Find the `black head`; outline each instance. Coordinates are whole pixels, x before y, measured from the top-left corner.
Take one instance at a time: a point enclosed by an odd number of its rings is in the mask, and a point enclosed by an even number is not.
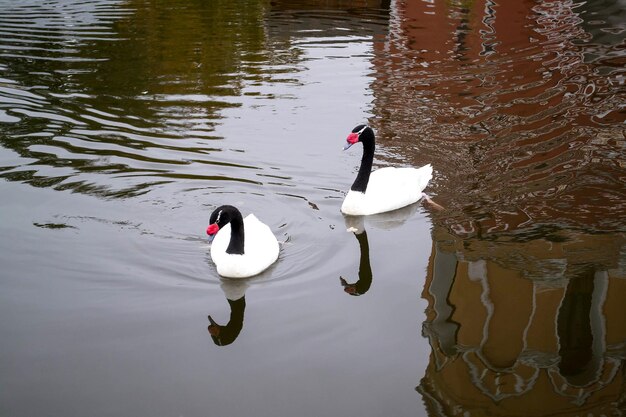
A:
[[[344,150],[348,149],[349,147],[358,142],[363,142],[374,139],[374,133],[372,129],[364,124],[356,126],[348,136],[346,145],[344,146]]]
[[[367,125],[365,124],[361,124],[357,126],[352,130],[352,133],[359,133],[367,127]]]
[[[209,224],[217,224],[220,228],[224,226],[230,222],[231,218],[231,212],[234,210],[238,210],[234,207],[229,205],[224,205],[215,209],[212,213],[209,220]]]
[[[219,230],[229,223],[236,217],[241,217],[239,210],[233,206],[228,205],[224,205],[215,209],[212,213],[209,220],[209,225],[207,229],[207,233],[209,236],[211,238],[215,236]]]

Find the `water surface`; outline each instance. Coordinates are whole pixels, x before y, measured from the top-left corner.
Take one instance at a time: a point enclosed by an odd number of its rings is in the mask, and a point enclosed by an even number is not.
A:
[[[593,3],[523,1],[513,5],[498,2],[346,1],[56,1],[44,2],[0,2],[0,286],[0,386],[0,410],[3,415],[307,416],[472,415],[618,414],[624,407],[626,257],[625,218],[624,39],[626,12],[622,0]],[[364,219],[344,219],[338,208],[357,171],[361,149],[340,150],[348,132],[365,120],[379,136],[375,166],[433,164],[436,174],[427,192],[446,209],[441,212],[418,203],[396,213]],[[211,210],[228,203],[267,222],[282,243],[279,262],[260,276],[239,282],[218,279],[203,232]],[[355,223],[364,233],[346,233]]]

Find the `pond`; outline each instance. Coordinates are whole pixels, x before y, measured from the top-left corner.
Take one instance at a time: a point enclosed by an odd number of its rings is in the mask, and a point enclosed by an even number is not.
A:
[[[0,414],[8,416],[382,416],[469,416],[618,415],[625,410],[626,306],[626,112],[624,108],[626,5],[623,0],[577,1],[309,0],[88,0],[0,1],[0,393]],[[344,217],[339,209],[361,163],[361,145],[342,151],[347,134],[360,123],[368,123],[378,135],[374,167],[434,165],[434,177],[425,191],[443,210],[420,202],[395,212],[363,218]],[[282,244],[278,262],[259,276],[240,281],[219,278],[205,233],[210,212],[227,203],[266,222]]]

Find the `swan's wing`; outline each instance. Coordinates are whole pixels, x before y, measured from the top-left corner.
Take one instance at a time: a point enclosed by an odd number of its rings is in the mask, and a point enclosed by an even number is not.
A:
[[[427,165],[418,169],[412,168],[404,168],[386,167],[372,172],[365,195],[369,206],[376,212],[388,211],[397,209],[416,202],[421,198],[422,192],[432,177],[432,167]]]
[[[418,188],[422,191],[425,189],[432,178],[433,174],[433,169],[431,165],[427,164],[417,169],[415,174],[418,178]]]
[[[254,255],[264,259],[272,259],[272,263],[278,256],[279,248],[278,241],[269,227],[258,219],[254,214],[250,214],[244,219],[245,237],[245,243],[244,252],[247,254],[254,254]]]
[[[276,238],[269,227],[260,221],[252,213],[244,219],[244,255],[227,255],[222,267],[218,264],[218,273],[224,276],[237,277],[248,277],[256,275],[260,273],[266,269],[277,260],[279,253],[279,246]]]
[[[341,211],[345,214],[352,215],[368,215],[395,210],[417,202],[422,196],[422,192],[432,177],[432,168],[429,164],[419,168],[405,168],[385,167],[372,172],[370,176],[366,192],[362,193],[350,190],[347,194],[342,205]]]
[[[405,189],[405,187],[417,188],[421,192],[432,178],[432,166],[428,164],[419,168],[406,167],[406,168],[387,167],[376,170],[372,172],[368,186],[368,193],[371,185],[377,192],[388,192],[390,193],[399,192]]]
[[[234,278],[242,278],[257,275],[274,263],[278,257],[279,251],[279,246],[275,237],[268,226],[258,220],[255,216],[251,214],[244,219],[244,255],[227,254],[226,250],[229,244],[231,231],[230,224],[228,224],[219,231],[212,243],[211,250],[211,257],[217,268],[218,273],[222,276]]]

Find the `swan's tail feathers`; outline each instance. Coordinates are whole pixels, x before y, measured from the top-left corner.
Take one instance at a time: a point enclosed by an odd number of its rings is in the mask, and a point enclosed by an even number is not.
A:
[[[422,196],[424,200],[436,210],[439,211],[445,210],[446,209],[442,206],[433,201],[427,194],[423,193],[422,192]]]
[[[427,186],[433,175],[433,169],[431,165],[432,164],[428,164],[423,166],[418,169],[419,175],[419,186],[420,190],[424,190]]]

